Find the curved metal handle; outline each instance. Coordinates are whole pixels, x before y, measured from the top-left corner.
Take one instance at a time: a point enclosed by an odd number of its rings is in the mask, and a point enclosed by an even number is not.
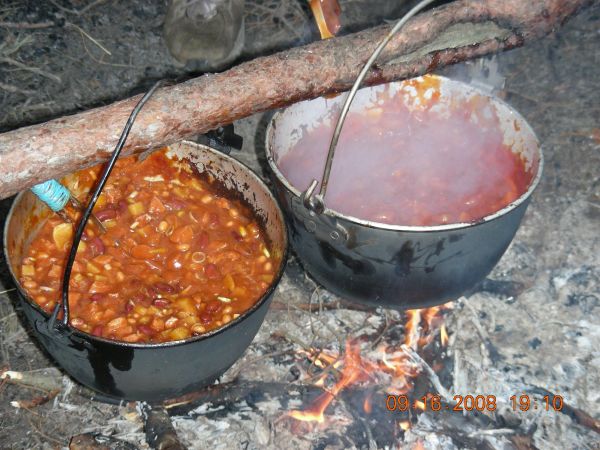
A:
[[[323,175],[321,180],[319,194],[311,195],[315,187],[316,179],[311,184],[312,190],[308,190],[304,193],[305,201],[305,205],[317,213],[321,213],[325,209],[324,200],[328,185],[335,150],[347,115],[351,104],[361,84],[374,62],[392,38],[413,16],[426,7],[438,0],[422,0],[398,21],[378,46],[364,65],[346,99],[343,106],[335,128],[329,148]]]
[[[78,247],[82,237],[85,226],[92,213],[93,208],[96,203],[101,192],[104,187],[124,145],[135,120],[138,114],[144,105],[158,88],[166,82],[166,80],[158,80],[151,88],[138,102],[132,111],[121,134],[118,142],[108,162],[104,167],[80,221],[76,228],[72,244],[65,267],[62,284],[62,291],[61,300],[57,302],[52,314],[48,320],[47,326],[49,331],[61,335],[65,335],[65,329],[69,322],[69,304],[68,300],[69,286],[73,263],[75,259]],[[56,326],[59,312],[62,308],[63,316],[58,327]]]

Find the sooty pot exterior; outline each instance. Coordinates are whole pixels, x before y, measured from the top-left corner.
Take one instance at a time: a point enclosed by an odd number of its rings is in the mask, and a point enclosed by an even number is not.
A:
[[[478,105],[470,117],[483,128],[490,117],[496,117],[506,144],[521,157],[532,176],[528,190],[511,204],[476,223],[464,223],[433,226],[407,226],[382,224],[344,215],[327,208],[326,196],[324,213],[319,214],[306,207],[304,198],[307,194],[292,186],[278,166],[278,162],[304,135],[324,123],[330,126],[332,133],[344,98],[319,99],[298,103],[274,115],[268,126],[266,137],[266,151],[276,192],[288,219],[291,243],[307,271],[321,284],[343,298],[372,305],[397,309],[420,308],[441,304],[468,293],[492,270],[508,247],[518,228],[542,172],[543,160],[537,137],[523,118],[505,103],[466,84],[441,77],[428,77],[362,89],[357,94],[350,109],[368,113],[370,109],[380,110],[385,107],[385,99],[398,96],[408,107],[417,109],[423,106],[423,101],[435,102],[430,110],[449,115],[456,99]],[[371,189],[377,190],[377,173],[372,173]],[[327,151],[330,142],[323,142],[323,152]],[[371,150],[365,148],[365,159]]]
[[[527,206],[528,200],[509,212],[497,218],[461,229],[433,231],[400,231],[367,226],[337,217],[312,215],[302,207],[300,199],[276,181],[276,190],[281,204],[287,216],[291,243],[307,271],[322,285],[343,298],[371,305],[401,310],[427,307],[444,303],[457,298],[466,293],[484,279],[497,263],[509,245],[520,223]]]
[[[22,307],[34,330],[34,334],[53,359],[74,379],[85,385],[110,397],[132,400],[158,401],[179,396],[199,389],[210,384],[226,371],[243,353],[250,344],[263,322],[271,300],[272,292],[268,294],[266,299],[240,322],[202,339],[186,341],[175,345],[133,346],[97,338],[81,333],[74,333],[69,336],[46,331],[47,315],[32,304],[23,291],[18,289]]]
[[[186,142],[169,147],[169,154],[188,159],[202,172],[207,171],[228,189],[236,191],[254,210],[261,221],[271,246],[271,253],[279,262],[278,272],[266,293],[252,308],[220,329],[188,340],[155,344],[131,344],[96,337],[68,327],[59,333],[48,329],[48,315],[29,298],[20,284],[16,275],[26,247],[30,239],[49,212],[29,191],[18,194],[8,215],[4,236],[4,249],[10,272],[17,287],[22,307],[37,337],[45,349],[68,374],[81,383],[108,396],[121,399],[155,401],[176,397],[210,384],[231,366],[242,354],[252,341],[264,319],[274,291],[283,273],[288,247],[287,232],[282,212],[273,196],[261,180],[249,169],[237,161],[208,147]]]

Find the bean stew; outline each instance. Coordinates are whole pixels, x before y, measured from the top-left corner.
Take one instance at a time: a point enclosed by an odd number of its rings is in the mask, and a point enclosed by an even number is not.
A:
[[[251,308],[263,295],[273,281],[279,262],[271,253],[260,223],[251,208],[230,195],[209,175],[199,176],[188,162],[170,159],[164,149],[153,153],[144,160],[133,157],[122,158],[117,163],[94,209],[108,232],[102,234],[91,222],[87,225],[74,263],[69,292],[70,324],[79,330],[105,338],[134,343],[156,343],[187,339],[221,327]],[[52,214],[41,227],[30,243],[20,266],[19,280],[31,298],[47,312],[51,312],[60,298],[63,271],[75,227]],[[101,171],[98,166],[78,172],[73,191],[88,191]]]

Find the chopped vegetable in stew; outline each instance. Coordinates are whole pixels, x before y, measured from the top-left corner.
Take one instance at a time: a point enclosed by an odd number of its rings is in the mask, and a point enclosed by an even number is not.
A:
[[[99,199],[94,211],[108,231],[102,235],[93,225],[88,224],[78,251],[71,276],[69,297],[71,325],[87,333],[126,342],[153,343],[185,339],[221,327],[249,309],[259,300],[273,280],[278,261],[270,254],[263,232],[250,208],[238,201],[224,196],[217,183],[192,171],[189,162],[169,160],[164,151],[157,151],[141,162],[131,156],[118,161]],[[52,311],[60,297],[63,271],[75,227],[52,215],[33,239],[22,262],[19,279],[28,294],[47,312]],[[76,190],[89,189],[99,174],[100,168],[96,166],[77,175]]]

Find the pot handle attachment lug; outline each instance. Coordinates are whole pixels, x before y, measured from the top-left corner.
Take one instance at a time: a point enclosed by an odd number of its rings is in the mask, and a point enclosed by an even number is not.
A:
[[[77,336],[66,326],[59,322],[54,322],[51,320],[34,320],[34,326],[37,332],[48,337],[53,341],[57,341],[69,347],[84,348],[89,351],[95,351],[95,348],[86,340]]]
[[[308,232],[315,235],[320,241],[328,241],[340,245],[345,244],[349,238],[349,232],[344,226],[340,224],[336,218],[326,214],[316,212],[313,205],[306,206],[308,202],[312,201],[315,197],[310,198],[303,194],[300,200],[292,199],[292,208],[295,212],[295,216],[300,218]],[[308,196],[310,194],[307,189]]]

